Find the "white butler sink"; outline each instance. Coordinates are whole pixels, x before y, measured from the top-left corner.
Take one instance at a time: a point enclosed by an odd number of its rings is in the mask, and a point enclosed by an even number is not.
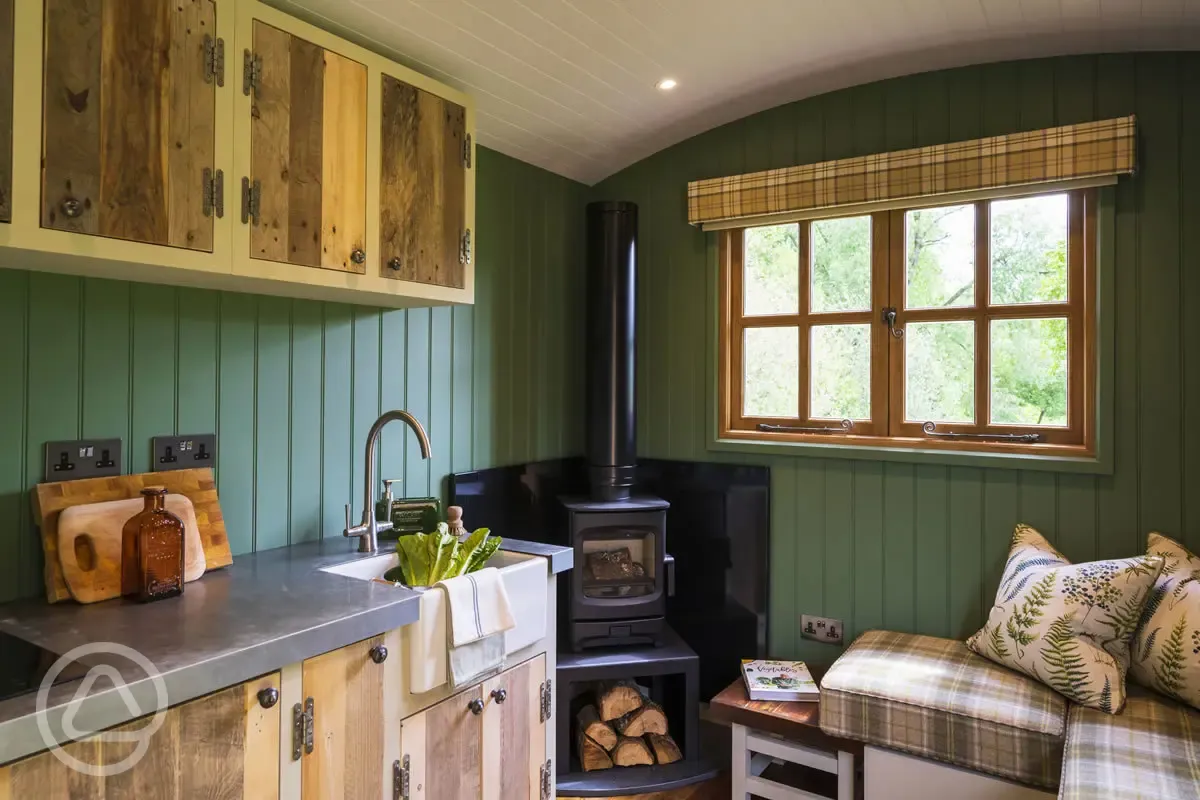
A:
[[[549,566],[545,558],[506,551],[501,548],[485,565],[500,570],[516,626],[504,634],[506,655],[511,655],[545,637],[547,632]],[[419,620],[403,629],[403,634],[409,669],[409,689],[413,694],[425,693],[447,682],[447,647],[448,637],[445,593],[439,589],[422,590]],[[382,578],[385,573],[400,563],[393,552],[322,569],[326,572],[364,581]]]

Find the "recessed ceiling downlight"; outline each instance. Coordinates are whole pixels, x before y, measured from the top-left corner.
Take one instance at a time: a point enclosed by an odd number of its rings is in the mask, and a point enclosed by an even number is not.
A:
[[[657,82],[656,88],[662,91],[668,91],[673,89],[678,85],[676,80],[672,78],[665,78]]]

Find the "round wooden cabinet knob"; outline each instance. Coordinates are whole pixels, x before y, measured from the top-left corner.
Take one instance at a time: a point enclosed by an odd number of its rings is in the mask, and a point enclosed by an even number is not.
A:
[[[387,267],[392,270],[399,272],[402,268],[402,260],[398,257],[392,257],[387,263]]]
[[[280,694],[278,689],[274,687],[268,687],[258,691],[257,696],[259,703],[262,708],[267,709],[274,707],[278,702],[280,698]]]
[[[65,217],[73,219],[79,217],[83,212],[83,205],[79,200],[69,197],[63,200],[60,204],[60,210]]]
[[[361,249],[355,248],[350,255],[350,258],[353,263],[358,265],[365,264],[366,256],[365,252]]]
[[[491,696],[497,704],[502,704],[506,701],[507,697],[506,689],[502,688],[492,690]]]
[[[370,649],[369,654],[373,662],[380,665],[388,658],[388,649],[382,645],[376,645]]]
[[[469,702],[467,707],[473,715],[478,715],[482,713],[484,709],[484,701],[480,698],[474,698]]]

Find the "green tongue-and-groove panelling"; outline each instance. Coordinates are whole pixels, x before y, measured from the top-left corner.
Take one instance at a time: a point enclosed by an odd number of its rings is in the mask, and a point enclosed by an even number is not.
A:
[[[719,457],[705,449],[711,433],[705,402],[713,384],[706,350],[710,237],[686,225],[686,181],[1137,113],[1139,129],[1139,174],[1116,190],[1116,393],[1115,474],[1107,476],[798,457],[718,456],[772,468],[770,636],[773,654],[828,662],[841,650],[799,639],[801,612],[843,618],[848,636],[879,627],[947,636],[965,636],[977,628],[990,607],[1015,522],[1033,523],[1075,561],[1129,555],[1144,549],[1146,531],[1159,528],[1200,548],[1200,52],[1066,58],[995,64],[923,74],[856,87],[768,110],[692,138],[628,168],[593,190],[596,198],[633,200],[640,204],[639,449],[643,456],[690,459]]]
[[[380,476],[405,479],[397,494],[412,496],[442,494],[443,477],[452,471],[579,453],[582,446],[579,303],[584,186],[480,147],[478,159],[477,304],[473,307],[390,310],[0,269],[0,602],[41,593],[41,551],[30,517],[29,489],[41,479],[43,442],[85,436],[123,438],[125,471],[150,470],[149,440],[156,434],[218,432],[218,480],[223,513],[235,554],[341,534],[347,501],[361,515],[364,441],[367,429],[382,409],[407,408],[426,424],[433,446],[433,459],[424,463],[407,427],[392,424],[383,433]]]

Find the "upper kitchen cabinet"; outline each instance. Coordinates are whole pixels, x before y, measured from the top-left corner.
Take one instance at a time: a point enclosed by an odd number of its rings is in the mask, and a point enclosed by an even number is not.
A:
[[[367,66],[331,49],[257,19],[252,22],[252,50],[243,58],[248,66],[243,85],[250,98],[250,134],[251,172],[245,180],[243,219],[250,227],[250,254],[252,258],[363,274],[366,270]]]
[[[216,100],[218,88],[218,4],[212,0],[45,0],[41,221],[45,228],[208,252],[213,250]]]
[[[470,245],[465,203],[467,175],[472,155],[466,128],[466,111],[461,105],[386,74],[381,76],[381,139],[380,202],[381,248],[379,260],[382,275],[394,279],[463,288]]]
[[[470,98],[375,52],[258,0],[0,0],[0,267],[391,307],[474,302],[474,229],[473,104]]]
[[[14,0],[0,0],[0,223],[11,222],[12,155],[13,129],[13,49],[14,45],[13,8]]]
[[[473,107],[467,96],[269,5],[252,0],[238,0],[237,86],[234,101],[235,172],[241,193],[240,219],[234,230],[233,274],[260,286],[287,285],[300,295],[396,306],[473,302],[472,230],[474,209],[474,170],[470,168]]]

